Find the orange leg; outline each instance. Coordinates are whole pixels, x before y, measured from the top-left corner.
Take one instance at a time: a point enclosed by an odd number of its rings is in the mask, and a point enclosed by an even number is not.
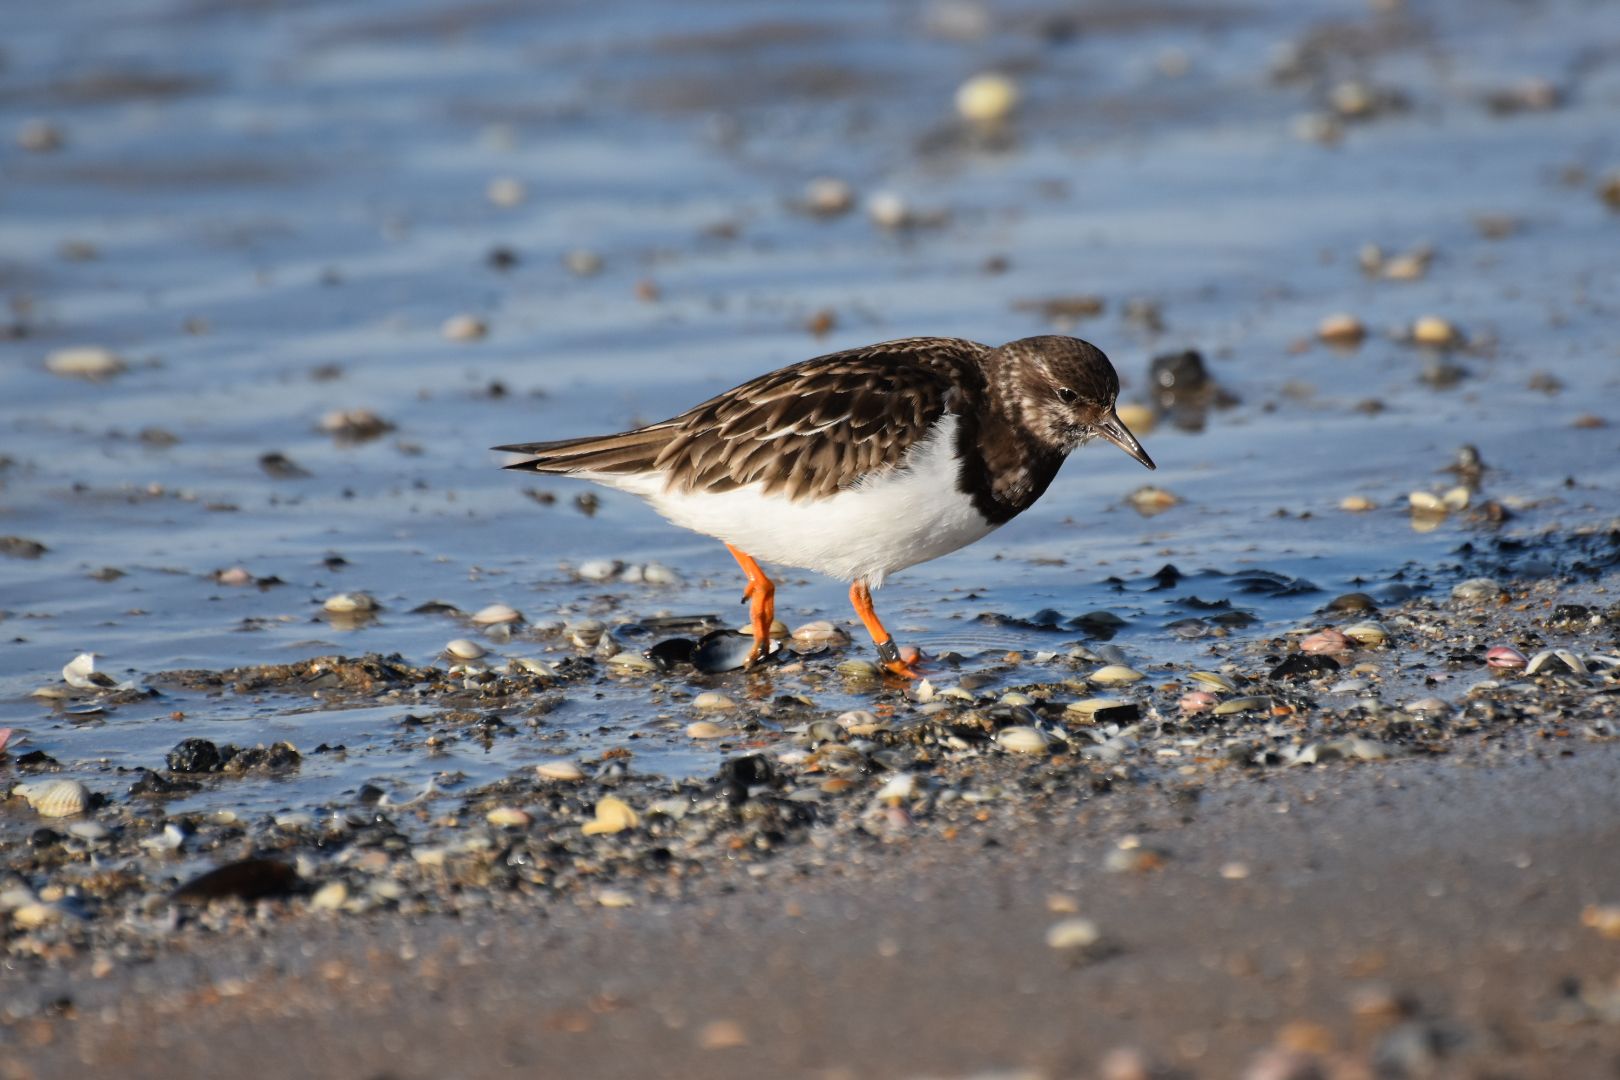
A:
[[[876,614],[869,587],[864,581],[858,580],[850,587],[850,598],[852,605],[876,644],[878,654],[885,668],[892,674],[909,679],[921,678],[920,673],[900,657],[900,651]]]
[[[775,622],[774,605],[775,585],[751,556],[728,544],[727,548],[744,571],[748,583],[742,598],[750,603],[750,618],[754,639],[754,643],[746,662],[751,665],[764,658],[771,651],[771,629]]]

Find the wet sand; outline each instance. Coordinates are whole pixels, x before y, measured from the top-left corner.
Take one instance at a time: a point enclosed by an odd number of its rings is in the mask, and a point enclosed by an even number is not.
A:
[[[79,970],[54,976],[68,1020],[46,1016],[14,1026],[6,1076],[78,1075],[485,1076],[515,1071],[538,1076],[1121,1076],[1122,1048],[1174,1076],[1606,1076],[1620,1052],[1616,944],[1581,924],[1583,907],[1620,895],[1619,749],[1554,744],[1508,761],[1418,762],[1246,778],[1187,799],[1161,789],[1121,793],[1076,816],[893,843],[804,881],[776,871],[691,902],[608,912],[566,904],[537,907],[524,918],[303,922],[188,950],[100,981]],[[1094,919],[1104,936],[1097,956],[1076,960],[1044,943],[1056,897]],[[1098,871],[1127,834],[1164,850],[1162,867],[1132,874]],[[1308,1053],[1323,1071],[1242,1072],[1270,1046]]]

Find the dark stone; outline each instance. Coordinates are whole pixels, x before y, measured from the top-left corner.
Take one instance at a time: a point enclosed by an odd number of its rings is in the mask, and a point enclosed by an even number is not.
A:
[[[35,830],[29,837],[28,844],[35,849],[50,847],[60,844],[64,838],[61,834],[50,828],[43,827]]]
[[[1341,664],[1331,656],[1325,654],[1295,653],[1286,658],[1269,672],[1269,679],[1290,679],[1315,676],[1340,670]]]
[[[294,889],[299,880],[294,866],[281,860],[251,857],[223,865],[189,880],[175,889],[170,898],[177,902],[188,904],[205,904],[212,900],[230,897],[251,900],[288,893]]]
[[[188,738],[176,745],[167,755],[166,764],[170,772],[191,774],[217,772],[226,759],[214,742],[199,738]]]

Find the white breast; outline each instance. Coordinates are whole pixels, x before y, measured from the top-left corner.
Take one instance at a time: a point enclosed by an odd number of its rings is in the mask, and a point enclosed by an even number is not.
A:
[[[664,475],[579,474],[585,478],[637,494],[677,525],[721,539],[762,561],[804,568],[844,580],[864,579],[877,588],[889,573],[950,553],[989,534],[994,528],[958,487],[959,465],[954,453],[957,418],[948,414],[910,450],[902,466],[864,478],[861,482],[828,498],[791,500],[780,494],[764,494],[757,485],[719,493],[666,492]]]

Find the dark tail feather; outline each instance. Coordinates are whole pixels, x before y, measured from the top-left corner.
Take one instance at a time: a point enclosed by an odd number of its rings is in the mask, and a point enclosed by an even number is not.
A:
[[[547,442],[498,446],[495,451],[532,455],[530,460],[507,465],[506,469],[554,473],[590,472],[625,473],[653,470],[660,453],[672,437],[671,430],[654,427],[606,436],[595,436]]]

